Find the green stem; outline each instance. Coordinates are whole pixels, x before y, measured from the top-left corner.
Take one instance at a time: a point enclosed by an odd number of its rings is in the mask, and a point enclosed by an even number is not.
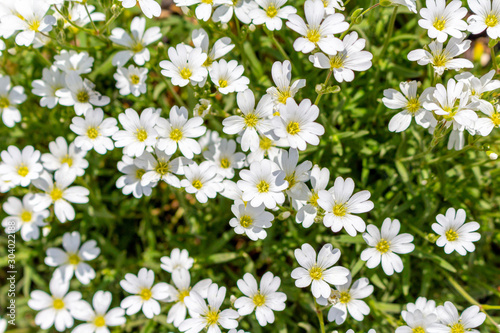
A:
[[[181,106],[187,107],[183,100],[182,99],[175,90],[171,82],[168,80],[162,75],[161,74],[162,79],[163,79],[167,86],[167,88],[173,96],[176,102]]]
[[[332,71],[330,70],[326,78],[322,88],[325,89],[328,82],[329,81],[332,74]],[[318,95],[314,103],[316,105],[318,105],[323,94],[323,93],[321,90],[319,93],[318,91]]]
[[[387,50],[389,43],[393,33],[395,23],[396,15],[397,17],[398,6],[395,6],[389,23],[389,28],[382,50],[379,55],[379,59],[381,59],[384,55]]]
[[[89,11],[86,3],[84,3],[84,6],[87,14],[96,33],[97,34],[99,34],[99,32],[92,18],[91,19],[91,15]]]
[[[53,66],[52,65],[52,63],[44,57],[41,53],[38,48],[34,48],[33,46],[33,49],[39,58],[43,60],[41,61],[45,62],[43,63],[49,67]]]
[[[496,58],[495,50],[495,46],[491,46],[493,47],[490,47],[491,53],[491,55],[493,66],[496,71],[498,70],[498,66]]]
[[[284,50],[275,37],[274,32],[266,29],[266,31],[268,35],[271,39],[273,43],[282,55],[286,60],[290,61],[290,59],[286,52]]]
[[[320,324],[320,331],[321,333],[325,333],[325,326],[324,322],[323,313],[321,309],[317,303],[315,305],[316,309],[316,313]]]

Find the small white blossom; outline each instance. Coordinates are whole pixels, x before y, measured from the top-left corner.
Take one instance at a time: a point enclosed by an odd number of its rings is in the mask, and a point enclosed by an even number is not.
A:
[[[446,0],[426,0],[426,6],[420,10],[420,15],[422,18],[417,22],[422,28],[427,29],[427,33],[430,38],[435,39],[441,43],[445,42],[449,35],[456,38],[461,38],[462,34],[462,31],[466,30],[468,26],[466,22],[462,20],[467,15],[467,8],[462,7],[462,1],[458,0],[454,0],[447,4],[446,5]]]
[[[123,67],[119,67],[114,75],[115,80],[117,81],[116,88],[119,89],[119,93],[124,96],[131,94],[137,97],[147,92],[147,87],[146,82],[148,70],[145,68],[139,68],[131,65],[127,68]]]
[[[264,239],[267,237],[267,233],[264,229],[272,226],[272,221],[274,220],[274,216],[272,213],[265,211],[265,205],[263,204],[257,207],[253,207],[252,205],[246,204],[242,201],[238,199],[231,207],[231,210],[235,216],[229,222],[230,226],[234,228],[235,233],[240,234],[246,234],[251,240],[256,241],[259,239]]]
[[[437,223],[432,224],[432,228],[440,237],[436,240],[436,245],[443,247],[446,254],[449,254],[456,250],[462,257],[468,253],[466,252],[472,252],[476,249],[473,243],[477,241],[481,238],[480,234],[474,231],[478,230],[480,226],[478,222],[471,222],[465,223],[466,215],[465,211],[462,209],[455,210],[454,208],[450,208],[446,211],[446,215],[440,214],[436,216]]]

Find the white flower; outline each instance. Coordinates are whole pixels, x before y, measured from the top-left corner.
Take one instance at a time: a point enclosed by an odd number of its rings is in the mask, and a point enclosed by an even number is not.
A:
[[[251,240],[256,241],[259,239],[264,239],[267,237],[267,233],[264,229],[272,226],[272,221],[274,220],[274,216],[272,213],[265,211],[265,205],[263,204],[257,207],[253,207],[252,205],[246,204],[242,201],[238,199],[231,207],[231,210],[235,216],[229,222],[230,226],[234,228],[235,233],[240,234],[246,234]]]
[[[310,244],[306,243],[301,246],[301,249],[296,249],[294,253],[296,259],[301,267],[296,268],[292,271],[291,276],[295,280],[295,285],[300,288],[304,288],[310,285],[312,293],[315,298],[323,297],[328,298],[331,292],[330,284],[335,285],[340,285],[348,282],[349,269],[339,266],[332,267],[339,259],[341,254],[339,249],[333,249],[332,244],[325,244],[322,248],[317,256],[313,247]]]
[[[158,184],[155,182],[151,182],[145,185],[142,185],[142,177],[146,172],[146,170],[137,166],[135,163],[134,159],[126,155],[123,154],[122,161],[118,162],[117,169],[125,175],[119,177],[116,183],[117,188],[122,188],[123,194],[128,195],[132,193],[135,198],[141,198],[143,195],[150,196],[152,192],[152,188]]]
[[[3,211],[9,215],[2,220],[2,225],[5,229],[5,233],[10,234],[20,231],[22,239],[26,241],[38,239],[40,234],[39,228],[47,225],[44,221],[50,214],[47,209],[42,209],[38,204],[39,196],[29,193],[23,196],[22,201],[15,197],[9,197],[2,205]]]
[[[494,127],[498,128],[500,125],[500,105],[493,106],[488,102],[486,103],[480,103],[478,107],[481,112],[488,116],[486,117],[482,117],[476,120],[475,124],[475,128],[482,136],[486,136],[490,134]]]
[[[126,310],[126,314],[129,316],[139,312],[141,309],[145,316],[150,319],[161,312],[159,301],[168,298],[168,284],[161,282],[153,286],[155,277],[153,271],[142,267],[139,271],[137,276],[128,272],[125,276],[125,279],[120,281],[120,286],[127,292],[134,295],[127,297],[121,301],[120,307]]]
[[[63,49],[60,54],[54,56],[54,65],[60,70],[67,74],[74,72],[79,75],[82,74],[87,74],[91,72],[94,60],[94,58],[89,56],[88,52],[84,52],[78,53],[73,50],[68,51]]]
[[[54,325],[57,331],[63,332],[68,328],[72,327],[74,323],[73,317],[70,313],[74,306],[76,306],[81,299],[82,296],[80,292],[72,291],[68,293],[69,287],[69,283],[63,281],[59,276],[55,275],[51,279],[49,284],[50,294],[40,290],[35,290],[31,292],[28,306],[34,310],[40,311],[35,318],[35,323],[40,326],[41,329],[48,329]]]
[[[43,33],[47,33],[52,30],[52,26],[56,24],[56,19],[51,15],[45,15],[50,8],[50,4],[44,1],[34,0],[26,0],[22,1],[16,1],[14,4],[17,15],[11,14],[2,17],[2,26],[8,26],[10,31],[20,31],[15,38],[16,43],[21,46],[30,46],[34,42],[36,35]]]
[[[273,117],[274,132],[279,138],[283,138],[287,140],[290,147],[305,151],[307,144],[314,145],[319,145],[319,136],[323,135],[325,131],[323,126],[315,122],[319,115],[319,110],[317,106],[311,103],[310,99],[303,99],[299,105],[291,98],[288,98],[285,105],[280,104],[279,109],[279,116]]]
[[[172,155],[179,149],[182,154],[187,158],[191,159],[193,156],[201,153],[201,145],[193,138],[197,138],[205,134],[206,128],[203,124],[203,118],[199,117],[193,117],[188,120],[188,110],[184,107],[173,106],[170,111],[169,116],[169,121],[163,118],[159,118],[155,127],[159,135],[158,141],[157,145],[158,149],[165,151],[165,154]]]
[[[146,150],[151,152],[157,141],[158,134],[155,128],[159,118],[161,109],[147,108],[142,111],[140,116],[135,110],[129,108],[119,115],[118,118],[124,129],[116,132],[112,137],[115,142],[115,147],[124,147],[123,152],[124,154],[132,157],[139,156]]]
[[[421,312],[423,316],[424,316],[436,315],[436,302],[433,300],[427,300],[427,298],[423,297],[418,297],[415,303],[408,303],[406,306],[407,310],[406,311],[402,310],[401,314],[404,320],[406,320],[406,317],[408,313],[413,313],[417,311],[417,310]],[[435,316],[435,322],[438,318]]]
[[[388,0],[390,1],[394,4],[398,4],[404,6],[405,6],[411,11],[414,13],[417,13],[416,0]]]
[[[242,277],[244,278],[237,281],[238,288],[245,296],[240,297],[235,301],[234,305],[238,310],[239,316],[247,316],[255,310],[256,317],[260,325],[263,326],[274,323],[275,318],[273,311],[283,311],[285,308],[286,294],[282,292],[277,292],[281,282],[280,277],[274,276],[271,272],[267,272],[261,277],[260,289],[255,278],[252,274],[247,273]]]
[[[215,85],[221,94],[226,94],[234,92],[242,92],[248,89],[248,85],[250,82],[248,78],[242,75],[244,70],[243,66],[238,64],[237,60],[232,60],[228,62],[222,59],[217,62],[213,63],[209,71],[210,77],[212,81]]]
[[[16,106],[26,101],[27,97],[24,93],[24,88],[21,86],[16,86],[12,87],[10,77],[0,75],[0,113],[2,116],[2,120],[6,127],[13,127],[17,123],[21,121],[21,114]]]
[[[135,63],[140,66],[144,65],[148,61],[150,60],[150,53],[147,47],[148,46],[162,37],[159,27],[152,27],[146,30],[145,31],[146,19],[141,17],[135,17],[131,23],[130,29],[132,34],[130,36],[123,28],[114,28],[111,32],[110,40],[119,45],[124,46],[127,50],[120,51],[113,57],[112,64],[115,66],[123,66],[133,57]],[[150,2],[153,0],[148,0],[146,1]],[[146,0],[140,0],[143,2]]]
[[[406,326],[401,326],[396,329],[395,333],[412,333],[416,332],[425,333],[429,332],[435,327],[435,323],[438,317],[434,314],[425,315],[419,310],[415,310],[414,312],[410,312],[406,313],[405,317]]]
[[[238,200],[242,201],[242,191],[240,190],[235,182],[231,180],[226,179],[222,182],[224,189],[219,193],[223,196],[234,201]]]
[[[59,137],[54,141],[49,143],[49,147],[50,153],[42,154],[41,160],[45,169],[51,171],[59,170],[63,164],[67,164],[70,170],[74,171],[77,176],[83,176],[89,164],[85,158],[86,152],[76,147],[74,143],[68,145],[64,137]]]
[[[295,202],[299,205],[297,208],[296,221],[297,223],[301,223],[304,228],[309,228],[314,223],[317,216],[319,207],[318,202],[319,197],[318,194],[320,191],[325,190],[328,184],[330,176],[330,171],[326,168],[321,168],[317,165],[315,165],[310,173],[310,181],[313,189],[306,189],[306,192],[300,194]]]
[[[239,316],[235,310],[230,309],[220,310],[220,308],[224,300],[226,292],[226,287],[219,287],[214,283],[208,287],[207,298],[208,303],[197,293],[192,291],[188,296],[184,298],[184,301],[189,310],[191,317],[182,322],[178,329],[182,332],[197,333],[205,328],[212,333],[221,333],[219,325],[226,329],[236,328],[238,325],[238,321],[236,320]]]
[[[436,121],[431,112],[423,108],[422,105],[426,98],[425,94],[417,95],[418,81],[411,81],[409,82],[400,82],[400,87],[401,93],[394,89],[388,89],[384,90],[384,98],[381,99],[385,106],[391,109],[404,109],[392,117],[388,126],[390,132],[401,132],[405,130],[410,126],[412,118],[415,118],[415,122],[422,127],[427,128],[432,124],[436,125]]]
[[[459,38],[451,38],[443,51],[443,43],[436,41],[432,41],[429,45],[430,52],[424,49],[420,49],[414,50],[408,53],[408,59],[411,61],[417,61],[418,64],[424,66],[428,64],[432,64],[436,74],[441,76],[445,70],[457,70],[464,68],[473,68],[474,66],[470,60],[463,58],[454,59],[454,57],[464,53],[470,48],[471,42],[472,41],[463,39],[467,36],[464,34]]]
[[[372,65],[372,61],[373,55],[367,51],[362,51],[366,43],[366,39],[358,39],[358,34],[354,31],[345,36],[342,42],[344,47],[343,51],[337,52],[334,54],[328,56],[320,52],[316,53],[313,55],[309,56],[309,61],[312,62],[315,67],[325,69],[332,71],[335,78],[338,82],[351,82],[354,78],[354,71],[363,71],[368,70]]]
[[[212,105],[210,100],[204,99],[200,99],[198,105],[197,103],[193,110],[193,115],[196,116],[204,117],[210,112],[211,108]]]
[[[45,172],[32,184],[46,193],[40,194],[40,203],[41,207],[46,208],[53,204],[54,204],[54,212],[59,221],[63,223],[67,220],[73,221],[75,217],[75,213],[74,209],[69,202],[82,204],[88,202],[89,190],[81,186],[70,186],[76,178],[74,171],[70,170],[67,164],[64,164],[60,169],[56,171],[54,176],[55,182],[50,174]]]
[[[290,14],[294,14],[298,11],[292,6],[284,6],[287,0],[255,0],[259,7],[250,11],[249,15],[252,20],[252,23],[256,25],[266,24],[266,26],[270,31],[277,30],[281,30],[282,26],[282,19],[287,19]]]
[[[371,195],[369,191],[365,190],[359,192],[353,195],[354,187],[354,181],[350,178],[344,179],[341,177],[337,177],[333,187],[329,191],[323,190],[319,191],[317,202],[320,207],[324,209],[326,213],[323,219],[324,226],[331,227],[333,232],[339,232],[343,227],[349,235],[354,236],[359,232],[364,232],[366,226],[364,220],[358,216],[353,214],[365,213],[373,209],[374,205],[369,199]]]
[[[480,103],[469,103],[469,95],[467,91],[464,92],[464,84],[461,82],[457,82],[453,79],[449,79],[446,87],[442,84],[437,84],[435,88],[429,88],[428,100],[423,103],[423,107],[433,112],[437,115],[442,116],[449,126],[453,124],[454,129],[473,128],[478,117],[474,110],[478,105]]]
[[[193,5],[198,4],[195,10],[195,14],[197,19],[205,21],[209,20],[212,14],[212,8],[225,4],[227,5],[232,3],[232,0],[209,0],[211,1],[203,0],[175,0],[177,6],[189,6]]]
[[[445,302],[443,306],[438,306],[436,310],[438,315],[439,321],[435,326],[429,329],[429,333],[451,333],[460,332],[479,333],[479,330],[475,329],[481,325],[486,320],[486,315],[480,311],[479,307],[475,305],[469,307],[463,311],[460,316],[454,304],[450,302]]]
[[[28,186],[32,181],[38,178],[43,170],[43,167],[39,160],[41,155],[39,151],[34,149],[33,146],[25,146],[22,151],[15,146],[8,146],[7,150],[2,151],[0,154],[2,161],[0,164],[0,178],[4,181],[10,181],[16,186],[20,185],[24,187]]]
[[[274,162],[266,159],[260,162],[253,162],[250,166],[249,170],[241,170],[239,174],[241,179],[236,183],[243,193],[242,199],[254,207],[259,207],[262,203],[269,209],[273,209],[278,205],[284,204],[285,196],[283,192],[288,186],[288,182],[284,180],[285,176],[284,171],[280,170],[278,165]]]
[[[116,88],[119,89],[119,93],[124,96],[131,94],[137,97],[147,92],[147,87],[146,82],[148,70],[145,68],[139,68],[131,65],[127,68],[123,67],[119,67],[114,75],[115,80],[117,81]]]
[[[200,281],[191,288],[191,278],[189,272],[186,270],[174,270],[172,273],[172,279],[174,286],[168,285],[169,290],[168,293],[168,302],[176,302],[170,309],[167,316],[167,323],[173,323],[174,327],[179,327],[182,322],[186,319],[187,308],[183,300],[192,293],[190,292],[195,292],[203,298],[207,298],[208,288],[212,283],[211,279],[205,279]]]
[[[171,46],[168,50],[168,54],[170,61],[166,60],[161,61],[159,64],[162,69],[161,74],[172,79],[172,85],[183,87],[190,83],[194,85],[198,84],[202,86],[205,82],[208,74],[208,71],[204,64],[207,59],[208,55],[199,47],[192,49],[183,44],[178,44],[175,48]]]
[[[89,240],[82,244],[80,234],[76,231],[64,234],[62,245],[64,249],[56,248],[49,248],[46,252],[45,264],[52,267],[57,267],[55,274],[58,270],[62,279],[68,282],[70,281],[74,274],[81,283],[87,285],[96,275],[94,269],[85,262],[90,261],[98,257],[100,251],[95,240]]]
[[[104,13],[95,12],[95,7],[91,5],[85,6],[76,2],[84,2],[77,0],[71,0],[70,4],[67,9],[68,11],[67,15],[76,26],[82,27],[88,24],[92,21],[96,22],[101,21],[105,21],[106,17]],[[57,20],[63,20],[64,24],[63,27],[68,29],[75,33],[78,33],[78,28],[75,27],[64,18],[65,17],[61,15],[56,11],[53,13]],[[63,3],[60,3],[57,8],[61,11],[63,7]],[[55,0],[47,0],[53,2]],[[57,3],[61,1],[56,0]]]
[[[209,37],[206,31],[202,28],[200,29],[193,30],[192,34],[192,38],[193,44],[195,48],[201,48],[203,52],[207,54],[207,58],[204,64],[207,68],[210,68],[213,62],[218,59],[230,52],[235,46],[234,44],[231,44],[231,40],[229,37],[225,37],[221,38],[214,43],[213,47],[209,51]]]
[[[334,54],[345,49],[341,40],[332,35],[344,32],[349,28],[349,23],[345,22],[344,15],[337,13],[329,15],[323,20],[325,16],[325,6],[323,1],[315,0],[307,0],[304,5],[304,9],[307,25],[299,15],[293,14],[289,15],[287,25],[289,28],[297,32],[303,36],[296,39],[293,45],[295,51],[306,54],[311,52],[317,47],[322,51],[328,54]]]
[[[121,308],[116,307],[109,310],[112,299],[112,294],[108,291],[99,291],[94,294],[92,303],[93,307],[86,301],[80,301],[72,310],[72,315],[78,320],[87,322],[79,325],[73,329],[72,333],[105,333],[109,332],[108,327],[123,325],[126,321],[125,315],[125,311]]]
[[[66,75],[65,73],[58,70],[56,66],[52,66],[49,68],[44,68],[42,74],[42,79],[34,80],[32,83],[32,93],[38,96],[42,97],[40,101],[40,106],[47,107],[51,109],[55,107],[59,102],[59,98],[56,93],[59,90],[65,88],[66,83],[65,79]]]
[[[402,260],[397,254],[406,254],[412,252],[415,247],[412,243],[414,237],[406,233],[398,235],[400,228],[400,222],[395,218],[392,222],[390,218],[386,218],[383,222],[380,232],[375,225],[370,224],[367,228],[367,232],[363,234],[363,238],[370,247],[361,253],[361,260],[367,261],[366,266],[372,269],[382,263],[382,267],[386,275],[393,275],[394,272],[401,273],[404,267]]]
[[[154,16],[155,17],[159,17],[161,14],[161,7],[157,2],[156,0],[118,0],[122,2],[122,6],[125,8],[131,8],[135,6],[136,5],[138,5],[144,14],[144,15],[150,19]]]
[[[5,333],[5,332],[7,328],[8,323],[6,319],[2,318],[0,318],[0,333]]]
[[[456,75],[455,78],[458,81],[464,83],[464,88],[468,90],[472,101],[481,103],[490,104],[484,98],[487,93],[495,90],[500,88],[500,80],[494,80],[495,70],[491,70],[480,78],[475,77],[472,73],[466,72]]]
[[[239,133],[241,136],[241,147],[243,151],[247,151],[250,149],[253,151],[259,147],[259,141],[260,143],[258,132],[262,135],[266,135],[273,130],[272,122],[270,119],[273,113],[273,106],[271,99],[268,95],[263,96],[255,109],[255,100],[254,93],[248,89],[237,94],[237,104],[243,116],[231,116],[223,120],[223,132],[227,134],[235,134]]]
[[[328,305],[328,301],[333,298],[334,300],[333,304],[328,313],[328,321],[332,322],[334,321],[338,326],[345,322],[348,312],[356,321],[362,321],[366,315],[370,314],[370,309],[366,303],[361,300],[372,294],[374,289],[367,278],[360,278],[351,285],[352,281],[352,277],[350,273],[347,277],[348,281],[344,284],[335,286],[336,290],[332,290],[328,300],[322,297],[317,300],[318,304],[325,306]]]
[[[421,27],[428,30],[427,33],[430,38],[435,39],[441,43],[445,42],[449,35],[456,38],[462,38],[462,31],[466,30],[468,26],[466,22],[462,20],[467,13],[467,8],[462,7],[462,2],[459,0],[453,0],[446,6],[446,0],[426,0],[426,7],[420,10],[420,14],[422,18],[417,22]]]
[[[204,151],[203,155],[210,163],[216,167],[216,172],[223,177],[230,179],[234,177],[234,169],[241,169],[244,165],[245,154],[240,152],[236,153],[236,142],[233,140],[222,139],[221,141],[215,144],[210,146],[208,151]]]
[[[310,176],[310,171],[312,167],[312,162],[308,161],[305,161],[298,165],[299,155],[298,151],[292,148],[287,151],[285,150],[280,150],[279,155],[274,160],[285,173],[285,179],[288,183],[287,194],[293,199],[302,197],[306,194],[308,190],[305,182],[309,180]]]
[[[497,0],[468,0],[467,2],[474,15],[470,15],[467,20],[468,24],[469,24],[468,29],[472,34],[479,34],[486,30],[487,35],[492,39],[496,39],[500,37],[500,2]]]
[[[141,178],[141,185],[145,186],[152,183],[156,183],[161,180],[165,181],[168,184],[177,188],[180,188],[180,182],[178,178],[174,173],[178,175],[183,174],[183,166],[186,162],[181,158],[176,158],[171,160],[172,155],[169,155],[156,148],[154,152],[155,156],[151,153],[146,151],[138,158],[134,162],[138,168],[146,171]]]
[[[274,62],[272,69],[272,77],[276,87],[271,87],[266,90],[267,94],[271,96],[271,97],[276,107],[280,104],[286,104],[286,100],[291,97],[294,98],[299,89],[303,88],[306,84],[306,80],[304,79],[295,80],[292,84],[291,81],[291,62],[287,60],[283,62]]]
[[[341,11],[345,10],[344,4],[342,0],[322,0],[323,4],[324,4],[325,10],[326,15],[334,14],[335,12],[335,10]]]
[[[184,270],[188,271],[192,267],[194,263],[194,259],[190,257],[188,250],[184,249],[181,250],[175,247],[170,253],[170,257],[166,256],[161,257],[161,268],[166,271],[172,273],[175,271]]]
[[[277,147],[283,147],[289,145],[286,139],[273,140],[265,136],[258,136],[259,144],[255,150],[250,153],[247,157],[247,162],[250,163],[262,161],[266,157],[272,160],[279,154],[280,148]]]
[[[233,11],[239,21],[245,24],[251,24],[251,19],[249,13],[254,9],[259,8],[256,2],[252,0],[236,0],[229,3],[221,5],[216,8],[211,19],[215,22],[228,23],[231,19],[233,15]]]
[[[115,118],[108,118],[104,119],[104,114],[102,109],[98,108],[94,110],[90,109],[86,112],[85,118],[77,117],[72,117],[72,124],[70,124],[70,129],[78,135],[74,142],[77,147],[85,151],[93,149],[98,153],[103,155],[108,150],[113,150],[114,148],[113,142],[110,137],[118,131],[117,122]]]
[[[436,241],[436,245],[443,247],[446,254],[449,254],[455,251],[464,256],[469,252],[473,252],[475,249],[473,242],[480,240],[481,235],[475,231],[479,229],[480,225],[476,222],[472,222],[464,223],[467,215],[463,209],[458,209],[456,212],[454,208],[449,208],[446,213],[446,216],[441,214],[436,216],[436,221],[439,222],[432,225],[432,229],[440,236]]]
[[[181,180],[180,185],[184,187],[187,193],[195,194],[196,199],[201,203],[206,203],[209,198],[215,198],[218,192],[223,191],[222,181],[223,177],[217,174],[217,170],[215,166],[208,161],[204,161],[199,165],[193,162],[183,168],[186,179]]]
[[[94,90],[95,86],[92,82],[86,79],[83,80],[77,73],[73,72],[66,75],[65,79],[66,85],[64,88],[60,89],[55,92],[56,96],[59,97],[59,104],[66,106],[73,106],[77,115],[85,115],[86,112],[94,106],[104,106],[110,103],[110,98],[106,96],[103,96],[98,92]]]

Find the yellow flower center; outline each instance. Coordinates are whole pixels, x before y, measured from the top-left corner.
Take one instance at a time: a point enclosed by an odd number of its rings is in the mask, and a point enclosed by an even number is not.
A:
[[[310,277],[314,280],[318,280],[322,279],[323,273],[323,269],[319,267],[316,265],[314,265],[309,271],[309,273]]]
[[[68,261],[71,265],[75,265],[75,266],[79,264],[80,262],[80,256],[79,258],[78,254],[72,254],[68,257]]]
[[[136,85],[139,84],[140,80],[140,77],[137,75],[134,74],[130,76],[130,80],[132,84]]]
[[[336,203],[332,210],[334,215],[337,216],[343,217],[344,216],[347,214],[347,205],[343,203],[338,203],[337,205]]]
[[[453,242],[451,241],[456,241],[459,237],[458,238],[458,233],[454,230],[453,229],[449,229],[449,230],[445,232],[445,236],[448,241]]]
[[[18,167],[17,171],[18,175],[22,176],[20,177],[25,177],[27,176],[29,172],[29,168],[24,164],[23,163]]]
[[[497,16],[493,14],[489,14],[486,18],[485,20],[485,24],[489,27],[495,27],[498,23],[498,18]]]
[[[278,11],[274,4],[270,4],[267,8],[266,11],[266,15],[271,18],[274,18],[278,13]]]
[[[76,98],[79,103],[87,103],[89,100],[89,95],[87,91],[86,90],[82,90],[77,93]]]
[[[161,161],[160,163],[159,161],[155,168],[155,171],[159,174],[163,176],[164,175],[168,173],[170,169],[169,163],[167,162]]]
[[[180,75],[183,79],[187,80],[191,77],[192,73],[190,69],[186,67],[185,67],[180,71]]]
[[[205,111],[207,110],[208,106],[204,104],[200,104],[198,108],[198,115],[201,116],[202,116]]]
[[[282,104],[286,104],[286,100],[291,97],[292,97],[291,94],[290,90],[286,90],[284,91],[279,91],[278,94],[278,102]],[[279,116],[279,113],[278,114]]]
[[[92,140],[96,139],[99,135],[99,132],[97,128],[93,127],[89,127],[87,130],[87,136]]]
[[[455,115],[456,115],[458,111],[453,109],[453,108],[448,106],[443,108],[444,112],[445,111],[449,113],[447,115],[443,115],[443,119],[445,119],[447,121],[451,121],[453,120]]]
[[[32,218],[32,216],[31,212],[25,210],[21,213],[20,217],[23,223],[24,222],[30,222]]]
[[[260,148],[265,151],[269,150],[272,146],[272,140],[266,137],[262,137],[260,140],[259,145]]]
[[[138,179],[142,179],[142,178],[146,171],[143,169],[137,169],[136,172],[136,178]]]
[[[57,310],[60,310],[64,308],[65,306],[64,302],[63,300],[59,298],[55,298],[53,301],[53,308]]]
[[[259,193],[267,193],[269,190],[270,184],[264,180],[261,180],[256,186]]]
[[[419,98],[414,97],[409,99],[407,105],[406,104],[406,109],[411,113],[413,114],[419,110],[420,108],[420,103],[418,99]]]
[[[41,23],[40,21],[35,19],[35,20],[29,23],[28,22],[29,29],[33,31],[38,32],[40,27]]]
[[[207,327],[217,324],[219,319],[219,311],[215,311],[210,308],[212,307],[209,307],[209,311],[206,314]]]
[[[448,61],[448,57],[443,52],[438,54],[433,55],[433,57],[432,62],[435,67],[445,67]]]
[[[213,59],[209,56],[207,56],[207,58],[204,63],[203,65],[204,67],[208,67],[211,66],[214,61],[214,59]]]
[[[53,201],[54,202],[60,199],[62,199],[63,195],[63,191],[56,187],[54,187],[50,193],[50,195]]]
[[[417,327],[416,327],[412,329],[412,333],[426,333],[424,328],[420,326],[419,326]]]
[[[190,292],[189,288],[184,290],[180,291],[178,295],[178,298],[179,302],[183,303],[184,302],[184,298],[188,296],[189,296]]]
[[[244,215],[240,217],[240,225],[245,228],[249,228],[253,223],[253,221],[251,217],[247,215]]]
[[[292,121],[290,122],[289,122],[286,128],[286,131],[291,135],[295,135],[300,132],[300,127],[298,122]]]
[[[203,186],[202,182],[199,180],[194,180],[192,183],[193,187],[197,189],[198,190],[200,190]]]
[[[177,128],[175,129],[173,129],[170,133],[170,139],[171,139],[176,142],[180,141],[183,137],[183,134],[181,130]]]
[[[223,168],[228,168],[230,167],[230,163],[229,159],[225,158],[222,158],[220,161],[220,166]]]
[[[147,131],[145,129],[141,128],[136,130],[136,136],[137,140],[141,142],[145,141],[148,137]]]
[[[143,44],[142,43],[138,41],[132,48],[131,50],[135,53],[137,53],[143,50],[144,48]]]
[[[390,247],[390,242],[384,239],[381,239],[375,247],[377,251],[383,254],[389,251]]]
[[[323,3],[325,8],[328,7],[329,1],[330,0],[323,0]]]
[[[252,300],[256,307],[259,307],[264,305],[266,301],[266,297],[265,296],[260,294],[261,293],[257,293],[253,298]]]
[[[309,198],[308,202],[310,202],[308,203],[315,207],[319,207],[318,206],[317,200],[319,199],[319,195],[313,191]]]
[[[464,333],[465,331],[465,330],[464,326],[460,323],[457,323],[453,325],[452,324],[450,333]]]
[[[67,154],[62,158],[61,159],[61,164],[66,164],[64,163],[68,164],[69,167],[71,167],[73,163],[73,159]]]
[[[493,123],[496,127],[500,126],[500,114],[498,113],[494,113],[491,115],[491,119]]]
[[[97,327],[104,327],[106,324],[105,318],[102,316],[97,316],[94,320],[94,325]]]
[[[5,96],[1,96],[0,99],[0,109],[1,109],[9,107],[10,103],[10,102],[9,98]]]
[[[441,17],[441,19],[436,18],[434,21],[433,25],[434,27],[435,28],[440,31],[444,30],[446,21],[445,21],[444,17]]]
[[[203,0],[200,2],[207,4],[213,4],[213,0]]]
[[[227,80],[221,79],[220,79],[218,83],[219,83],[220,88],[224,88],[228,86],[228,84]]]
[[[344,59],[341,55],[337,55],[331,58],[330,59],[330,66],[331,70],[341,68],[344,66]]]
[[[346,304],[350,302],[351,298],[350,293],[345,291],[340,293],[339,301],[344,304]]]
[[[149,300],[152,296],[152,293],[150,289],[146,288],[143,288],[139,294],[140,297],[145,301]]]
[[[292,175],[287,175],[285,178],[286,181],[288,181],[288,189],[292,188],[297,182],[295,175],[295,173],[290,174]]]
[[[316,29],[310,29],[312,30],[308,30],[307,35],[308,36],[306,36],[309,41],[315,44],[320,40],[321,36],[318,30]]]
[[[255,114],[251,113],[250,113],[244,116],[244,122],[247,127],[255,127],[257,124],[259,119],[258,118]]]

